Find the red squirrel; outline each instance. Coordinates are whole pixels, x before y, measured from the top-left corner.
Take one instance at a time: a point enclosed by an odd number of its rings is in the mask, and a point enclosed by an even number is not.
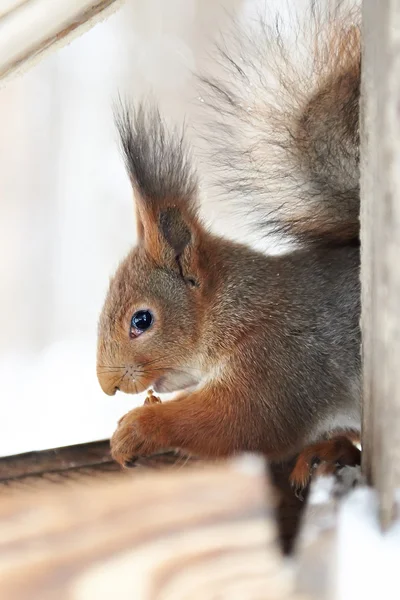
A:
[[[360,421],[359,146],[360,38],[357,11],[315,10],[309,16],[289,40],[279,28],[261,23],[257,33],[236,32],[231,50],[224,45],[218,54],[224,67],[222,79],[201,77],[202,99],[209,112],[208,136],[216,181],[227,199],[249,219],[255,216],[260,237],[279,234],[294,244],[286,253],[272,257],[209,232],[199,217],[199,180],[183,131],[168,128],[156,108],[142,103],[136,110],[121,108],[116,120],[128,174],[134,190],[137,220],[137,245],[121,263],[111,282],[99,323],[97,373],[103,392],[140,393],[151,386],[157,392],[180,391],[175,400],[138,407],[124,416],[111,440],[112,456],[123,465],[145,455],[176,448],[204,458],[225,457],[245,451],[262,453],[272,461],[287,459],[306,449],[293,480],[305,484],[304,470],[310,468],[314,445],[337,432],[360,431]],[[326,448],[315,447],[315,454],[337,458],[343,454],[336,441]]]

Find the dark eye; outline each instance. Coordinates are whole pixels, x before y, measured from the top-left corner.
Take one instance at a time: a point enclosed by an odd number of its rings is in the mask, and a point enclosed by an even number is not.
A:
[[[141,310],[134,313],[134,314],[131,320],[131,335],[136,336],[142,333],[150,328],[153,323],[154,319],[152,313],[148,310]]]

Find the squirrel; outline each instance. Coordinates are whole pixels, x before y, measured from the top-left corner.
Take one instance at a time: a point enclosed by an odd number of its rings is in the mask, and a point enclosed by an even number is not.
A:
[[[137,394],[151,387],[157,392],[179,392],[174,400],[137,407],[122,418],[111,440],[111,455],[124,466],[138,457],[177,448],[203,458],[220,458],[247,451],[264,454],[270,461],[280,461],[305,452],[294,481],[305,485],[307,478],[301,466],[311,469],[312,447],[335,433],[360,432],[361,392],[360,321],[359,166],[360,30],[357,10],[323,9],[314,1],[308,18],[287,36],[277,22],[270,28],[262,21],[257,34],[241,30],[234,35],[231,49],[221,45],[219,55],[224,69],[222,78],[202,77],[202,101],[211,109],[208,132],[216,181],[234,207],[239,207],[249,219],[255,214],[259,236],[279,234],[294,244],[286,252],[272,256],[210,233],[199,217],[199,179],[183,130],[167,127],[156,106],[143,103],[135,110],[121,105],[116,121],[127,170],[133,187],[137,220],[137,245],[123,260],[112,279],[99,322],[97,373],[103,391],[112,396],[117,390]],[[321,452],[335,461],[344,453],[335,437],[334,446]]]

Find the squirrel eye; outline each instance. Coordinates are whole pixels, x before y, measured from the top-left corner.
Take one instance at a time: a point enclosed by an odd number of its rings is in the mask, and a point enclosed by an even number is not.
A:
[[[148,310],[140,310],[135,313],[132,317],[131,322],[131,334],[134,338],[150,328],[153,323],[153,317],[152,313]]]

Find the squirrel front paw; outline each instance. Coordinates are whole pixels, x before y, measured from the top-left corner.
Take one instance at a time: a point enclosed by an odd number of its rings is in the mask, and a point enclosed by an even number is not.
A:
[[[156,453],[172,449],[166,443],[166,438],[164,433],[163,418],[160,410],[161,406],[156,404],[147,404],[144,406],[133,410],[122,417],[110,441],[111,454],[115,461],[126,467],[133,466],[136,460],[141,457],[151,456]]]

